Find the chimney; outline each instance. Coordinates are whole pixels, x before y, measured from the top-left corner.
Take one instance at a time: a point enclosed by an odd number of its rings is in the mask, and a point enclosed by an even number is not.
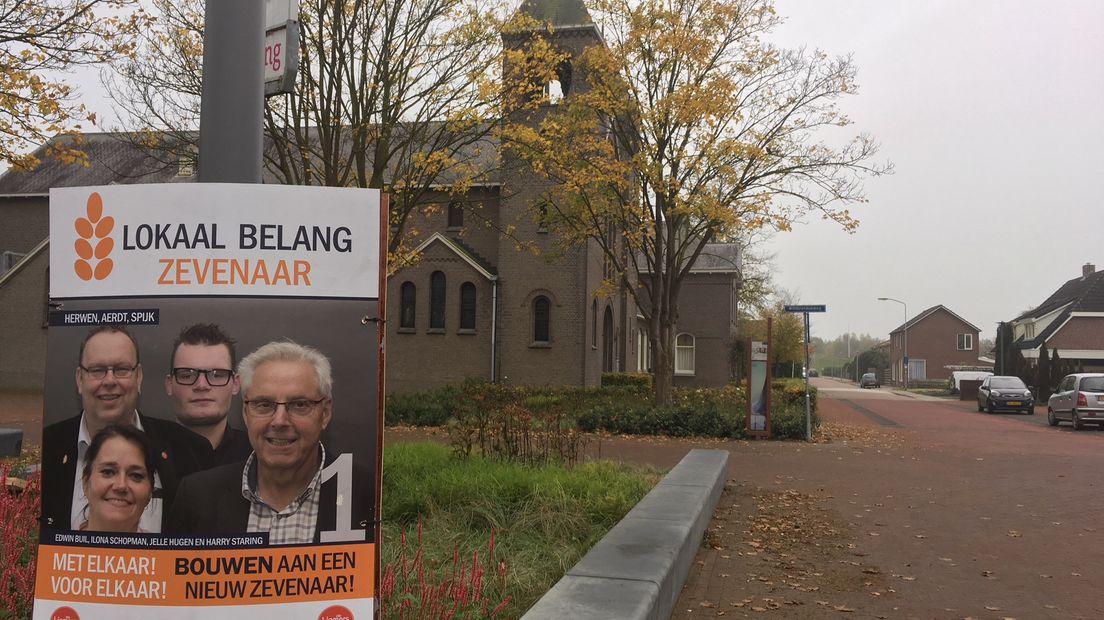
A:
[[[1082,268],[1083,278],[1093,274],[1095,271],[1095,265],[1091,263],[1085,263]]]

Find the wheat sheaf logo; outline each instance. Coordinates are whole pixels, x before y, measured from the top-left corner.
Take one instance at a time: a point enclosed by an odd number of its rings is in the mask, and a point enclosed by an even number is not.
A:
[[[115,221],[113,217],[103,215],[103,202],[99,193],[93,192],[89,197],[87,203],[87,216],[77,218],[74,223],[78,238],[75,242],[74,247],[78,257],[74,265],[75,274],[82,280],[87,281],[94,279],[98,281],[106,279],[113,269],[113,262],[110,255],[114,247],[114,240],[109,236],[114,227]]]

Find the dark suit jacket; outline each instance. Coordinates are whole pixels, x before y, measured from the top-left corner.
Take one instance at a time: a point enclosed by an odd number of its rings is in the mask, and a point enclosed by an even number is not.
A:
[[[245,461],[237,463],[221,466],[189,476],[181,482],[164,531],[176,534],[246,534],[251,504],[242,494],[242,478]],[[372,479],[368,468],[353,466],[352,498],[343,500],[351,504],[351,528],[367,530],[365,541],[374,542]],[[314,543],[320,542],[320,532],[336,529],[337,475],[323,482],[320,491],[318,520],[315,525]]]
[[[71,529],[71,514],[75,476],[81,475],[76,471],[77,459],[77,442],[81,415],[45,427],[43,435],[42,476],[42,524],[59,529]],[[139,413],[141,424],[150,440],[157,466],[157,473],[161,483],[163,500],[162,527],[165,523],[180,480],[184,476],[211,467],[213,454],[209,441],[174,422],[149,417]]]
[[[212,466],[224,465],[246,460],[252,452],[252,447],[249,442],[247,432],[228,426],[221,442],[214,450],[214,458]]]

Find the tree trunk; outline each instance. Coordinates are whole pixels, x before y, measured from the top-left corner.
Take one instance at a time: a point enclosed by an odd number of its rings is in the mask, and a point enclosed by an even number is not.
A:
[[[657,315],[650,320],[650,336],[653,360],[653,385],[654,405],[659,406],[670,405],[673,401],[673,377],[674,369],[673,346],[674,342],[673,331],[675,326],[672,321],[661,321]]]

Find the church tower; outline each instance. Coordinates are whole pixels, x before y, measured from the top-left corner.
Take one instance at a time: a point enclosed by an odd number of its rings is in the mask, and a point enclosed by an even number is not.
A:
[[[500,211],[503,224],[516,227],[517,237],[539,249],[539,255],[514,251],[515,240],[503,237],[498,256],[511,258],[499,264],[502,327],[499,350],[503,373],[509,383],[599,385],[602,373],[626,371],[626,361],[636,357],[630,349],[635,343],[627,326],[635,323],[636,311],[623,292],[610,295],[602,285],[610,270],[600,246],[592,240],[567,247],[541,223],[542,196],[553,186],[551,181],[531,171],[524,161],[502,144],[503,186]],[[502,35],[505,48],[522,51],[538,37],[543,37],[567,57],[556,69],[556,78],[539,85],[546,98],[539,107],[517,113],[513,121],[536,125],[561,102],[588,89],[586,71],[576,62],[586,49],[605,44],[594,21],[581,0],[524,0],[518,12],[539,22],[534,30]],[[509,66],[503,66],[505,76],[516,75]]]

